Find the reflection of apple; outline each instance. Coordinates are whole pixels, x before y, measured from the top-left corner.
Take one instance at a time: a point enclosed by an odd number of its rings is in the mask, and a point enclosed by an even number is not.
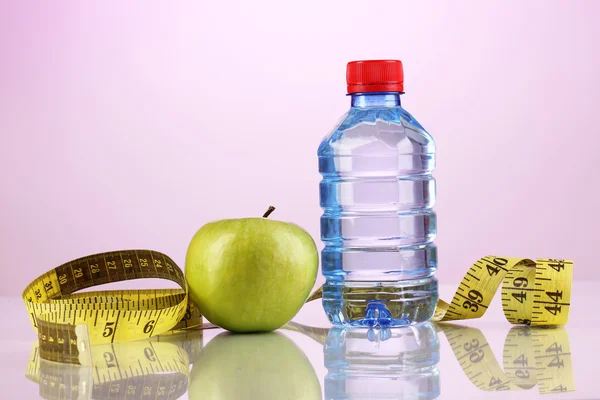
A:
[[[186,278],[192,300],[209,321],[231,331],[244,332],[271,331],[280,327],[292,319],[302,306],[315,282],[318,266],[318,253],[314,241],[307,232],[295,224],[261,218],[244,218],[223,220],[205,224],[194,236],[189,246],[186,258]]]
[[[222,333],[209,342],[193,365],[188,395],[190,400],[240,399],[263,400],[273,399],[316,400],[321,399],[321,391],[320,384],[310,362],[305,355],[290,339],[279,333],[268,333],[239,335]]]

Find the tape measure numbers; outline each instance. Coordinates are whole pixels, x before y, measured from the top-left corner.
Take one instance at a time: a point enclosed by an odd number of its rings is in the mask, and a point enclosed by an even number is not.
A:
[[[467,271],[450,303],[439,299],[431,321],[436,322],[480,318],[486,311],[498,288],[502,285],[502,305],[506,319],[511,323],[538,326],[559,326],[567,323],[570,304],[573,262],[569,260],[547,259],[538,259],[537,263],[530,259],[488,256],[480,259]],[[307,302],[322,298],[322,287],[312,293],[307,300]]]
[[[467,271],[450,304],[439,299],[432,321],[448,321],[479,318],[485,313],[491,301],[501,284],[502,307],[507,320],[513,324],[522,324],[536,326],[557,326],[566,324],[570,306],[573,262],[568,260],[546,259],[539,259],[535,262],[529,259],[496,257],[490,256],[480,259]]]
[[[40,357],[47,360],[87,365],[92,365],[89,349],[89,345],[138,340],[161,334],[170,330],[197,326],[202,323],[202,315],[188,299],[188,289],[182,270],[167,256],[159,252],[147,250],[130,250],[104,253],[81,258],[62,265],[35,279],[24,291],[23,298],[33,326],[38,332]],[[106,283],[142,278],[156,278],[169,280],[178,284],[181,289],[140,290],[89,292],[73,294],[77,291]]]

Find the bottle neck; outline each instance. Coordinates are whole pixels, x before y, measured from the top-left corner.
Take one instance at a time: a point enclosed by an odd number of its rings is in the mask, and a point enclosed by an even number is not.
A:
[[[394,107],[401,106],[401,102],[400,97],[401,93],[397,92],[386,92],[384,93],[359,93],[351,94],[351,107],[362,108],[372,107],[377,108]]]

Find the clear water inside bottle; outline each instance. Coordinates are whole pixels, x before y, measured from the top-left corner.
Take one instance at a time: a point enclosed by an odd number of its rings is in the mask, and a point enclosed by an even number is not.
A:
[[[432,208],[435,202],[435,180],[432,175],[435,164],[435,145],[433,139],[411,115],[401,107],[399,93],[352,94],[352,107],[335,128],[322,142],[318,151],[320,172],[323,178],[320,184],[320,203],[324,212],[321,218],[321,238],[325,245],[322,251],[322,273],[327,278],[323,290],[323,306],[330,321],[337,325],[362,326],[397,326],[413,324],[428,320],[433,314],[437,300],[437,281],[434,275],[437,268],[437,250],[433,242],[436,235],[436,215]]]

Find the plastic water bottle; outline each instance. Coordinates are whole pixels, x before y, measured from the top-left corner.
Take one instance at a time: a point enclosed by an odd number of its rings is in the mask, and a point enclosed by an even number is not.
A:
[[[328,372],[324,380],[325,399],[331,400],[388,399],[414,399],[425,400],[434,399],[440,396],[440,381],[437,366],[440,360],[439,341],[435,329],[431,323],[427,322],[420,325],[403,327],[394,329],[386,328],[368,328],[345,329],[337,326],[329,331],[324,348],[324,361]]]
[[[437,267],[437,251],[433,243],[436,233],[436,215],[432,208],[435,201],[435,181],[431,174],[435,165],[435,145],[433,139],[424,129],[401,105],[400,96],[404,92],[402,61],[393,60],[351,61],[347,67],[347,86],[351,101],[351,107],[331,133],[322,142],[318,151],[320,173],[323,178],[320,184],[320,203],[324,213],[321,218],[321,237],[325,245],[322,254],[322,273],[327,278],[323,290],[323,306],[330,321],[336,325],[367,326],[401,326],[426,321],[433,315],[438,297],[437,279],[433,276]]]

